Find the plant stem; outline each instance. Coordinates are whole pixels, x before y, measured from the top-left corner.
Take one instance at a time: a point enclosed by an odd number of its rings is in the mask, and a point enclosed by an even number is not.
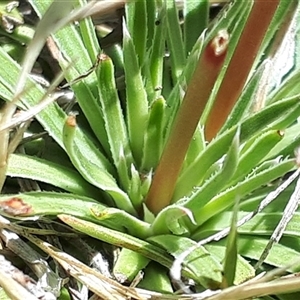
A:
[[[279,4],[280,0],[265,1],[263,0],[257,0],[253,2],[253,7],[235,51],[227,69],[210,113],[205,126],[205,136],[208,141],[215,137],[217,133],[224,123],[241,93],[258,52],[262,41],[268,29],[270,23]]]
[[[209,43],[204,50],[199,60],[197,68],[189,85],[181,106],[176,117],[168,140],[166,144],[156,171],[146,200],[146,204],[153,213],[157,213],[169,204],[171,200],[179,173],[191,140],[214,84],[223,64],[227,51],[228,40],[229,38],[227,31],[221,30]]]

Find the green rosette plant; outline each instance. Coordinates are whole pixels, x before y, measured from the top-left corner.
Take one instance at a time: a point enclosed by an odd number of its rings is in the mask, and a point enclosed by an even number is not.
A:
[[[174,0],[132,1],[124,4],[124,16],[118,21],[122,34],[122,41],[101,47],[98,38],[105,34],[105,28],[100,26],[97,30],[89,16],[100,2],[77,0],[67,2],[29,0],[40,20],[36,29],[20,24],[12,34],[2,29],[9,42],[0,46],[0,96],[7,103],[1,113],[0,134],[1,184],[6,188],[5,178],[21,178],[41,182],[44,188],[14,194],[5,192],[0,197],[1,228],[9,229],[44,251],[64,268],[69,275],[102,299],[145,299],[151,297],[162,299],[242,299],[258,296],[284,293],[299,290],[299,281],[290,281],[284,285],[283,271],[294,274],[297,270],[296,260],[299,256],[299,227],[297,207],[290,211],[291,222],[283,225],[284,237],[262,256],[264,249],[270,245],[269,238],[287,210],[285,206],[288,201],[297,202],[298,188],[294,182],[299,173],[294,151],[299,144],[299,70],[298,40],[299,18],[297,1],[233,1],[227,4],[214,20],[209,18],[211,1],[183,1],[180,8]],[[28,75],[49,34],[61,73],[48,90]],[[118,248],[110,275],[90,268],[86,251],[96,253],[102,249],[99,240]],[[77,111],[68,113],[52,100],[64,93],[64,89],[54,90],[62,78],[67,81],[78,103]],[[14,151],[23,136],[44,129],[48,137],[22,141],[22,152]],[[71,298],[59,284],[62,279],[58,275],[50,292],[61,299]],[[34,116],[37,121],[30,126],[19,126],[13,139],[9,134],[9,129]],[[61,235],[61,249],[37,235]],[[56,228],[58,222],[68,225],[69,231],[61,233]],[[266,270],[274,270],[263,278],[252,279]],[[37,223],[50,222],[51,230],[33,224]],[[286,295],[279,298],[264,296],[259,299],[291,299]],[[28,45],[25,59],[21,62],[24,45]],[[286,50],[286,45],[295,45],[295,50]],[[16,107],[22,111],[20,117],[15,114]],[[119,283],[132,283],[128,288]]]

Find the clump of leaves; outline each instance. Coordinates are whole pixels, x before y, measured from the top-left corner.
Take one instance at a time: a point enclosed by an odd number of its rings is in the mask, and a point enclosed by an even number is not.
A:
[[[113,299],[157,297],[213,299],[241,299],[260,295],[294,291],[300,281],[281,279],[271,282],[282,270],[253,281],[255,274],[278,266],[289,272],[295,272],[295,266],[285,266],[299,256],[296,206],[287,210],[293,218],[286,228],[280,222],[288,197],[295,204],[299,196],[298,187],[291,183],[298,175],[298,170],[284,183],[281,178],[298,168],[292,153],[299,143],[299,124],[297,120],[300,110],[297,81],[299,74],[298,53],[281,49],[294,43],[299,21],[297,1],[235,1],[227,5],[213,22],[209,20],[210,1],[184,1],[182,9],[177,7],[175,1],[134,1],[125,4],[124,17],[112,34],[122,27],[122,43],[105,43],[112,35],[98,41],[96,34],[103,36],[108,28],[99,25],[97,32],[90,18],[82,18],[93,13],[97,5],[102,4],[100,15],[107,9],[106,2],[69,1],[67,6],[59,1],[47,2],[30,0],[31,5],[41,20],[35,31],[22,66],[17,62],[18,58],[7,46],[0,47],[1,70],[0,95],[7,103],[1,116],[1,185],[6,176],[39,181],[48,184],[42,189],[14,194],[5,194],[0,197],[1,235],[8,247],[31,266],[35,275],[54,298],[60,296],[63,275],[57,276],[43,259],[31,248],[23,253],[12,241],[17,239],[12,234],[21,235],[49,255],[62,266],[66,273],[103,299]],[[48,90],[27,75],[49,34],[52,53],[63,71]],[[24,134],[33,134],[37,125],[19,127],[14,137],[10,137],[8,129],[28,117],[23,111],[34,117],[51,138],[27,139],[17,153],[13,153]],[[62,76],[66,79],[77,100],[79,113],[68,113],[52,100],[65,94],[64,89],[54,90]],[[108,243],[120,250],[110,272],[99,240]],[[263,251],[269,243],[269,237],[279,222],[280,227],[274,239],[279,239],[285,228],[285,237],[261,258]],[[20,53],[20,34],[11,35],[6,32],[16,53]],[[36,235],[61,236],[62,250],[55,237],[47,243]],[[138,285],[139,289],[121,286],[117,281]],[[169,295],[178,290],[187,293],[193,291],[195,295]],[[78,291],[79,285],[71,282],[65,285]],[[11,297],[4,280],[1,276],[0,283]],[[16,107],[22,110],[21,117],[14,114]],[[280,198],[262,211],[275,197]],[[30,246],[19,239],[23,248]],[[38,261],[39,271],[32,266]],[[76,24],[65,25],[76,19]],[[99,270],[89,268],[90,263]]]

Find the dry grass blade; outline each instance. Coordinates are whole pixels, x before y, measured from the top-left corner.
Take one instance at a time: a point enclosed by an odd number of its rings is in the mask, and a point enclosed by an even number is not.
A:
[[[59,98],[64,95],[64,91],[59,91],[55,92],[55,89],[64,78],[65,72],[60,72],[56,77],[47,90],[44,97],[42,98],[38,104],[32,107],[28,110],[19,114],[17,114],[11,118],[11,119],[6,122],[0,122],[0,133],[5,130],[13,128],[20,124],[29,120],[34,117],[45,108],[50,104],[54,102]],[[72,66],[72,62],[66,69],[66,71]]]
[[[38,283],[38,288],[34,289],[41,294],[45,293],[43,289],[47,290],[47,300],[56,299],[60,292],[62,281],[56,273],[52,271],[48,264],[39,253],[32,248],[25,242],[15,233],[16,231],[21,235],[26,235],[26,228],[21,228],[14,224],[11,224],[10,221],[1,216],[0,217],[0,237],[5,243],[7,248],[9,249],[24,261],[28,265],[39,280]],[[29,276],[28,279],[22,281],[27,282],[32,284],[33,280],[29,280]],[[13,232],[5,228],[9,228],[15,231]],[[33,289],[30,289],[32,293]],[[26,297],[21,299],[27,299]]]
[[[73,20],[76,20],[85,18],[90,16],[94,16],[98,18],[114,12],[117,10],[115,9],[121,8],[128,1],[124,0],[117,0],[113,1],[92,1],[82,10],[78,11],[78,16],[75,12],[73,17],[72,15]]]
[[[278,243],[280,240],[289,222],[292,218],[296,211],[299,205],[300,197],[300,179],[298,179],[296,185],[295,189],[291,197],[288,202],[284,211],[281,219],[271,236],[269,241],[266,247],[258,261],[255,266],[256,269],[258,269],[267,257],[274,243]]]
[[[265,282],[260,282],[256,283],[256,282],[247,283],[234,287],[223,290],[220,294],[207,298],[207,300],[222,300],[226,299],[228,300],[232,299],[239,300],[266,295],[279,294],[283,294],[288,293],[299,290],[300,279],[299,275],[298,276],[286,278],[284,277],[271,281]],[[192,299],[197,299],[196,297]]]
[[[5,291],[8,296],[13,300],[37,300],[41,298],[49,300],[54,299],[52,294],[51,297],[49,294],[45,295],[45,292],[39,287],[36,284],[31,278],[13,266],[12,266],[10,262],[5,259],[4,256],[0,255],[0,285]]]
[[[12,276],[5,272],[3,265],[0,260],[0,286],[2,286],[5,290],[8,296],[13,300],[21,300],[25,299],[30,300],[38,300],[38,298],[36,297],[20,284],[12,278]]]
[[[8,129],[1,131],[0,132],[0,142],[1,140],[0,147],[0,190],[1,192],[6,176],[7,161],[9,154],[10,154],[8,149],[9,147],[9,142],[10,134]],[[16,109],[16,104],[15,104],[18,99],[17,95],[10,103],[6,103],[3,110],[1,111],[0,116],[0,127],[4,127],[7,125],[6,124],[10,123],[14,113]],[[23,131],[21,130],[15,137],[15,142],[21,139],[23,135]]]
[[[112,300],[119,299],[125,299],[130,296],[133,299],[142,299],[134,289],[125,287],[115,281],[108,278],[103,275],[95,270],[87,266],[76,259],[70,255],[54,247],[50,244],[39,239],[31,235],[25,234],[24,236],[57,261],[70,275],[89,287],[89,289],[104,299]]]

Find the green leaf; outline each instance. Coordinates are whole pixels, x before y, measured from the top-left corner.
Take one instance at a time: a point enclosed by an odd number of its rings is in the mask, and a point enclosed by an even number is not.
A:
[[[36,117],[41,124],[45,129],[55,140],[63,148],[63,140],[62,129],[64,125],[66,115],[56,103],[53,103],[44,108]],[[78,152],[85,156],[84,162],[88,157],[95,164],[102,169],[108,169],[113,174],[114,172],[113,168],[107,160],[97,149],[91,142],[82,132],[81,130],[77,129],[77,133],[73,140],[73,146]],[[5,62],[4,64],[0,64],[0,70],[3,75],[2,86],[0,86],[0,94],[3,95],[3,83],[11,93],[10,97],[4,99],[10,102],[13,97],[13,93],[17,78],[21,67],[18,65],[0,48],[0,60]],[[22,104],[19,105],[23,108],[31,107],[38,103],[38,101],[44,97],[44,90],[38,85],[31,80],[27,84],[32,87],[25,95],[21,97]]]
[[[96,46],[94,40],[96,39],[94,31],[86,31],[92,36],[84,38],[89,41],[87,45],[84,44],[81,36],[75,26],[71,25],[65,27],[59,31],[52,35],[55,42],[60,51],[61,55],[58,55],[58,61],[62,69],[66,70],[69,66],[71,62],[76,62],[67,71],[65,77],[69,83],[70,82],[88,71],[96,61],[96,54],[99,53],[99,46],[95,49]],[[98,90],[97,85],[97,80],[94,72],[71,87],[74,92],[77,100],[96,136],[107,153],[109,153],[109,149],[106,132],[104,126],[102,115],[97,99]],[[43,15],[48,5],[47,2],[39,1],[31,1],[35,10],[39,16]],[[86,26],[85,30],[90,26],[91,20],[85,20],[86,24],[81,26]],[[93,58],[89,56],[93,54]],[[89,101],[85,101],[88,97]]]
[[[132,38],[133,43],[135,50],[136,56],[137,54],[140,68],[143,64],[145,59],[146,52],[147,32],[148,28],[147,19],[147,1],[131,1],[126,6],[126,13],[128,30]]]
[[[237,195],[231,218],[230,230],[227,239],[225,255],[223,264],[224,266],[224,274],[223,283],[226,287],[231,286],[233,285],[235,280],[236,272],[238,257],[237,243],[238,239],[237,226],[239,206],[239,196]]]
[[[207,170],[212,165],[224,155],[228,150],[233,140],[235,134],[235,130],[231,129],[217,139],[214,139],[199,155],[183,172],[180,176],[177,182],[176,187],[174,194],[175,199],[181,197],[178,195],[184,195],[192,190],[194,186],[200,185],[203,180]]]
[[[113,269],[113,273],[117,280],[122,283],[125,282],[132,282],[140,271],[144,269],[148,264],[150,260],[144,256],[138,253],[128,249],[124,248],[123,248],[118,255],[118,257]]]
[[[87,183],[75,170],[56,163],[52,163],[51,161],[25,155],[15,154],[11,154],[9,158],[8,164],[7,175],[13,177],[18,177],[31,179],[41,181],[53,185],[71,193],[72,193],[88,197],[95,198],[99,195],[99,191],[93,186]]]
[[[156,19],[157,19],[156,23],[152,26],[148,28],[148,34],[150,29],[154,26],[154,35],[153,39],[148,38],[148,42],[151,43],[151,48],[149,60],[148,62],[145,62],[145,67],[149,65],[152,84],[155,90],[154,97],[159,97],[163,88],[163,80],[164,58],[165,48],[166,28],[167,30],[166,23],[166,13],[165,6],[161,6],[163,7],[158,8]],[[147,1],[147,5],[153,2],[155,1]]]
[[[147,129],[145,133],[145,138],[142,165],[142,171],[149,171],[157,166],[159,159],[161,155],[163,144],[163,127],[162,129],[165,114],[165,110],[166,106],[164,98],[160,97],[154,101],[151,106],[150,111]]]
[[[243,181],[232,187],[231,187],[215,196],[212,200],[203,207],[199,209],[197,202],[201,203],[202,200],[201,195],[193,200],[194,204],[193,208],[189,207],[192,211],[196,212],[194,216],[198,226],[206,221],[213,216],[226,209],[232,206],[234,202],[235,196],[237,194],[241,197],[243,197],[260,187],[282,176],[294,168],[294,161],[292,159],[288,160],[282,161],[277,164],[271,167],[258,173],[254,173]]]
[[[228,129],[242,121],[242,119],[248,116],[252,113],[251,109],[253,105],[253,95],[256,95],[256,92],[261,82],[262,74],[264,71],[264,64],[262,64],[259,68],[253,75],[250,79],[248,83],[245,87],[241,95],[232,110],[225,123],[221,129],[219,133],[219,134],[224,132]]]
[[[163,249],[152,244],[146,241],[141,240],[124,233],[119,232],[102,226],[67,215],[57,215],[61,220],[69,225],[73,228],[77,230],[95,238],[116,246],[129,249],[138,253],[150,259],[155,261],[168,268],[172,267],[172,259],[170,255]],[[185,267],[183,269],[183,275],[193,279],[197,280],[195,274],[189,268]]]
[[[295,151],[299,147],[300,143],[300,122],[296,121],[298,122],[283,131],[283,137],[281,141],[274,146],[268,155],[267,154],[266,160],[269,159],[277,157],[280,155],[287,156],[293,156]]]
[[[207,28],[209,16],[209,1],[205,0],[202,0],[198,2],[189,0],[184,2],[184,7],[183,11],[184,15],[184,37],[185,51],[187,56],[192,49],[196,41],[202,32]]]
[[[176,235],[181,235],[189,233],[188,227],[185,223],[186,219],[187,219],[196,226],[192,211],[181,206],[174,205],[170,205],[160,211],[151,225],[151,235],[158,235],[172,233]]]
[[[96,58],[100,51],[99,43],[96,36],[95,31],[94,25],[91,19],[89,18],[85,18],[79,22],[80,31],[83,43],[87,51],[89,56],[92,60]],[[80,7],[84,7],[87,3],[87,1],[85,0],[77,0],[77,2],[79,2]]]
[[[144,134],[146,130],[148,117],[148,105],[147,94],[143,82],[141,74],[141,70],[138,64],[137,56],[132,39],[130,36],[125,23],[123,25],[123,41],[124,65],[126,89],[126,103],[127,125],[131,147],[134,158],[139,165],[141,163],[144,138]]]
[[[298,85],[295,83],[299,82],[300,77],[300,73],[298,69],[297,72],[292,72],[280,86],[280,88],[275,91],[270,97],[270,101],[274,102],[279,101],[284,98],[289,97],[296,96],[294,95],[299,95],[300,91]]]
[[[239,129],[236,133],[234,138],[225,158],[225,160],[220,170],[219,170],[200,186],[195,188],[191,189],[191,196],[187,198],[188,194],[181,194],[182,200],[179,200],[179,203],[184,203],[185,206],[189,208],[194,208],[193,200],[197,198],[197,199],[202,198],[200,203],[197,201],[198,208],[204,205],[211,200],[211,198],[215,196],[218,192],[222,190],[222,189],[234,174],[236,170],[238,162],[239,150],[239,136],[240,132]]]
[[[144,238],[148,237],[149,233],[149,229],[150,225],[129,214],[122,210],[110,207],[106,208],[96,205],[95,205],[89,209],[96,219],[103,222],[100,223],[104,224],[106,219],[110,223],[114,223],[117,227],[130,234],[139,238]]]
[[[62,193],[50,192],[42,191],[44,192],[31,192],[14,195],[4,195],[0,197],[0,215],[2,214],[11,218],[23,219],[44,216],[55,216],[68,212],[73,216],[78,217],[84,220],[88,220],[97,224],[101,224],[121,232],[128,232],[129,228],[130,233],[142,237],[148,236],[149,224],[146,223],[122,211],[109,207],[107,207],[93,199],[79,195]],[[99,191],[99,198],[105,202],[107,195]]]
[[[138,287],[147,289],[151,286],[151,290],[156,292],[168,294],[173,294],[173,290],[172,285],[170,279],[168,275],[168,270],[165,268],[157,264],[158,263],[151,262],[146,268],[144,272],[145,273],[142,280],[139,284]]]
[[[126,127],[119,98],[117,93],[114,76],[114,68],[111,60],[107,56],[103,55],[100,58],[100,65],[98,69],[98,80],[99,94],[105,127],[114,163],[117,170],[122,187],[126,190],[128,188],[130,180],[129,175],[130,166],[133,164],[133,159],[128,139]]]
[[[66,211],[75,216],[85,219],[90,220],[97,221],[94,216],[90,213],[90,209],[96,205],[96,204],[104,210],[105,206],[99,203],[94,199],[78,195],[64,193],[50,192],[42,191],[44,192],[31,192],[14,195],[0,195],[0,206],[1,204],[0,214],[7,215],[11,217],[21,218],[27,216],[25,217],[44,216],[44,215],[51,216],[55,216],[62,213],[66,212]],[[24,204],[29,206],[30,209],[25,212],[27,213],[18,214],[6,213],[4,205],[6,201],[8,201],[11,199],[21,199]]]
[[[218,288],[221,284],[222,278],[221,271],[222,273],[222,267],[218,259],[217,259],[212,255],[203,247],[197,247],[191,254],[186,257],[184,261],[184,265],[194,273],[197,280],[202,285],[207,288],[214,289]],[[153,237],[147,239],[147,241],[150,241],[164,248],[165,249],[176,258],[186,250],[192,247],[195,247],[196,244],[197,243],[185,237],[180,237],[173,235],[161,235]]]
[[[101,189],[107,192],[111,195],[117,206],[134,215],[136,215],[135,210],[127,194],[119,188],[116,182],[114,177],[104,169],[104,165],[97,165],[95,161],[91,159],[92,155],[97,155],[97,151],[95,147],[94,151],[90,154],[81,152],[74,143],[74,140],[78,131],[76,124],[76,120],[74,116],[69,116],[66,121],[64,127],[63,131],[64,143],[69,156],[73,164],[76,168],[87,181]]]
[[[280,244],[274,244],[268,256],[264,262],[268,264],[277,267],[284,267],[289,264],[290,264],[299,259],[299,252],[294,250],[289,245],[288,247]],[[250,236],[245,237],[240,235],[238,242],[239,253],[245,257],[253,259],[258,260],[261,254],[267,245],[270,239],[266,239]],[[287,270],[293,272],[299,270],[299,266],[294,265]],[[218,243],[222,244],[223,240]]]
[[[231,181],[230,180],[231,184],[235,183],[244,177],[254,169],[257,164],[259,164],[278,142],[280,142],[283,137],[278,131],[272,130],[264,133],[251,139],[247,142],[243,148],[241,156],[237,167],[237,171]]]
[[[264,212],[259,214],[252,219],[247,222],[238,229],[238,232],[243,235],[247,235],[270,236],[276,227],[282,217],[282,213],[278,212]],[[193,237],[197,239],[202,239],[207,236],[219,231],[229,226],[229,219],[232,214],[231,212],[223,212],[206,223],[202,231],[196,236]],[[290,222],[288,223],[284,233],[285,236],[300,237],[300,212],[296,212]],[[238,215],[238,220],[249,213],[247,212],[240,211]],[[276,205],[273,209],[280,210],[282,209]],[[277,199],[276,204],[281,201],[281,199]]]
[[[237,255],[237,262],[235,274],[234,284],[237,285],[242,283],[254,277],[255,275],[255,271],[248,260],[244,259],[241,255]],[[225,246],[216,245],[212,244],[208,244],[204,246],[207,250],[219,259],[219,261],[223,261],[225,256],[226,248]]]
[[[241,128],[241,140],[244,141],[256,133],[272,129],[277,130],[283,129],[295,121],[300,112],[300,106],[299,102],[298,97],[291,97],[275,103],[266,107],[266,108],[259,112],[248,118],[242,123]]]
[[[173,81],[176,82],[182,73],[185,65],[186,59],[184,51],[184,46],[183,41],[178,15],[178,11],[174,0],[164,0],[166,7],[166,12],[167,42],[168,48],[170,52],[171,64],[171,69]]]

